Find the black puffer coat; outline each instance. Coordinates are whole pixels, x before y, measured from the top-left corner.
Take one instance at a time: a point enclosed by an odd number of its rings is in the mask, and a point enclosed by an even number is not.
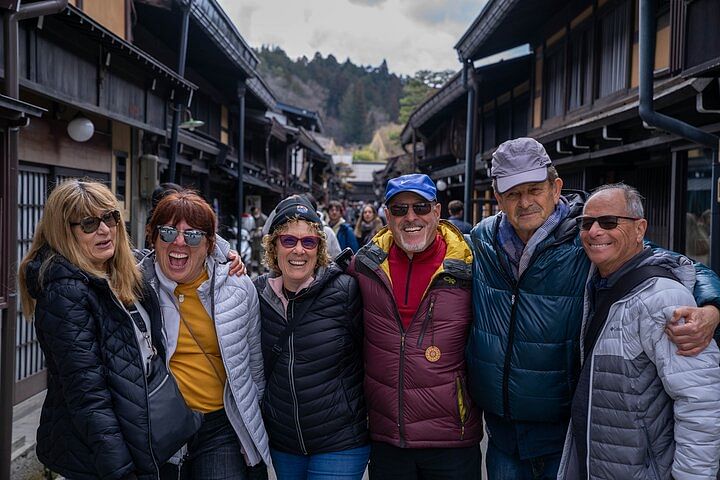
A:
[[[362,303],[357,282],[334,265],[319,269],[316,279],[308,288],[301,290],[285,310],[280,299],[269,283],[267,274],[256,279],[255,283],[260,298],[263,354],[266,362],[266,389],[263,403],[265,424],[272,448],[295,454],[314,454],[345,450],[362,446],[368,442],[367,416],[363,393],[362,340]],[[273,367],[268,370],[273,348],[294,311],[307,310],[284,345]]]
[[[46,249],[28,265],[26,283],[30,294],[36,299],[35,326],[48,369],[48,387],[37,436],[37,457],[44,465],[66,477],[79,480],[102,478],[112,480],[134,472],[139,478],[158,478],[158,468],[151,449],[147,405],[148,399],[142,360],[132,321],[112,292],[106,280],[91,276],[57,254],[43,273],[41,285],[39,277],[42,261],[51,251]],[[150,315],[153,341],[163,357],[160,310],[156,296],[148,290],[141,302]]]

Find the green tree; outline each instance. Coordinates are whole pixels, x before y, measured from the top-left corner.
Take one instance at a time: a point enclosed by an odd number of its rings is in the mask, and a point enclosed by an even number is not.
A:
[[[367,120],[368,112],[365,95],[365,90],[362,82],[356,82],[348,89],[343,97],[340,107],[340,118],[343,124],[343,131],[344,135],[343,140],[347,143],[367,143],[368,124]]]
[[[403,87],[402,95],[399,101],[400,107],[398,119],[399,123],[406,124],[412,112],[426,100],[435,90],[416,78],[410,78]]]
[[[417,108],[428,98],[451,78],[456,73],[451,70],[446,70],[438,72],[427,70],[419,70],[412,78],[408,78],[403,86],[402,94],[399,100],[400,109],[399,110],[398,122],[402,124],[406,124],[413,111]]]

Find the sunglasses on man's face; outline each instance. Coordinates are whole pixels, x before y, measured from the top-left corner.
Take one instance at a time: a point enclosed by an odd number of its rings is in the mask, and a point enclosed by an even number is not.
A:
[[[286,248],[294,248],[297,244],[299,240],[303,249],[312,250],[318,247],[320,239],[316,236],[311,236],[297,237],[293,235],[279,235],[278,238],[282,246]]]
[[[632,220],[633,221],[640,220],[637,218],[624,216],[606,215],[597,217],[587,216],[582,216],[576,217],[576,221],[580,229],[587,231],[591,229],[595,222],[598,222],[601,229],[610,230],[617,228],[620,219]]]
[[[182,233],[186,245],[190,247],[195,247],[199,246],[202,240],[206,235],[206,232],[196,229],[192,229],[181,231],[172,226],[157,226],[159,237],[164,243],[171,243],[175,241],[178,235]]]
[[[120,220],[120,212],[116,210],[106,212],[99,217],[89,216],[82,219],[78,222],[71,222],[70,226],[80,226],[83,232],[87,234],[93,233],[97,231],[102,221],[106,226],[111,228],[116,226]]]
[[[416,203],[411,205],[407,204],[394,204],[389,206],[388,209],[393,216],[398,217],[406,216],[411,206],[416,215],[421,216],[428,215],[431,211],[433,206],[433,202],[422,202],[420,203]]]

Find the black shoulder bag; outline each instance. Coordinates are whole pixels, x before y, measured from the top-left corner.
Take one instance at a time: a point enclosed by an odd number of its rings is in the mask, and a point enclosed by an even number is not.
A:
[[[588,325],[584,340],[585,355],[587,356],[593,349],[598,336],[602,328],[606,321],[609,310],[614,303],[621,299],[642,283],[651,278],[663,277],[678,281],[674,275],[664,268],[654,265],[646,265],[637,268],[623,276],[610,288],[608,293],[604,300],[597,305],[594,313]]]
[[[149,359],[144,359],[147,363],[146,379],[148,391],[148,407],[149,423],[152,442],[152,449],[159,465],[166,463],[182,446],[186,444],[201,427],[203,417],[202,413],[194,411],[188,407],[177,385],[175,379],[169,371],[164,360],[153,348],[153,354]],[[128,311],[138,328],[149,341],[146,324],[134,304],[128,307]]]

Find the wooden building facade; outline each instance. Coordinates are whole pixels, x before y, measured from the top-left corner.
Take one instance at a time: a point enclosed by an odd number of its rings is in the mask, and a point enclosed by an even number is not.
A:
[[[73,0],[60,14],[20,22],[20,99],[48,111],[19,132],[18,259],[27,252],[47,195],[54,185],[63,179],[86,177],[106,182],[121,202],[134,245],[142,246],[151,193],[161,180],[167,181],[174,111],[181,111],[175,182],[198,190],[214,206],[222,225],[230,227],[237,223],[238,201],[238,145],[243,141],[243,204],[259,205],[267,214],[284,195],[301,191],[322,191],[327,160],[322,148],[299,126],[284,118],[276,99],[256,70],[259,61],[216,0],[195,0],[190,3],[185,75],[177,75],[181,25],[188,2],[177,0]],[[17,325],[15,404],[45,388],[44,362],[31,324],[18,316]],[[78,117],[90,119],[95,129],[88,140],[81,143],[70,138],[67,125]],[[319,166],[312,170],[312,187],[301,175],[313,158]],[[292,169],[292,160],[300,158],[300,168]]]
[[[650,240],[701,261],[708,261],[711,199],[711,152],[678,136],[645,127],[638,114],[639,54],[638,0],[491,0],[455,46],[463,65],[477,65],[490,56],[513,49],[529,48],[529,56],[503,61],[490,66],[474,67],[469,86],[476,91],[474,140],[476,220],[494,212],[487,173],[493,149],[504,139],[527,135],[541,141],[558,168],[567,188],[590,190],[602,184],[622,181],[638,188],[645,197]],[[654,76],[654,109],[715,134],[720,131],[720,86],[717,79],[720,62],[720,37],[715,26],[720,16],[720,3],[713,0],[657,0]],[[467,87],[452,106],[454,113],[434,112],[423,124],[431,125],[444,116],[462,118],[467,112]],[[457,152],[454,165],[431,172],[436,179],[451,179],[464,171],[465,157]],[[510,81],[501,74],[513,62],[529,62],[528,68],[516,70]],[[505,89],[488,102],[488,85],[495,84]],[[451,80],[436,97],[456,88]],[[496,71],[485,76],[478,72],[487,67]],[[430,139],[426,152],[436,148]]]

